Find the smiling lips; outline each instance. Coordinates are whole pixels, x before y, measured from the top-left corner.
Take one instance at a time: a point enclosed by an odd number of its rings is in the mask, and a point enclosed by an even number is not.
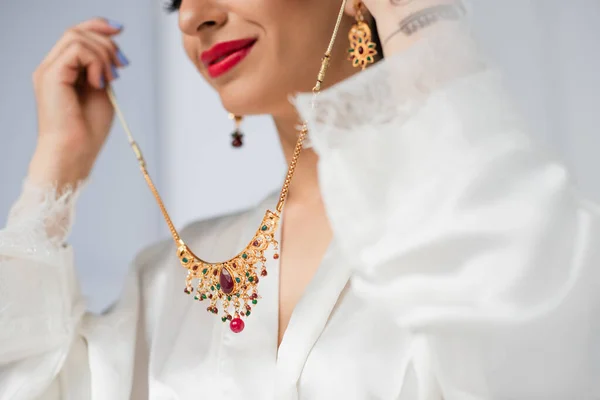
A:
[[[213,78],[216,78],[224,74],[233,68],[243,60],[249,53],[256,41],[256,39],[242,39],[233,41],[219,43],[215,45],[210,49],[202,53],[200,58],[202,62],[206,67],[209,75]]]

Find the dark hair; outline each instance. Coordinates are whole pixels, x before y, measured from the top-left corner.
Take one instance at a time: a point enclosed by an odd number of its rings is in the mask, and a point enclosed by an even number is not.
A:
[[[373,19],[371,19],[371,23],[372,37],[373,42],[376,44],[378,53],[381,59],[384,58],[383,49],[381,41],[378,32],[376,21]]]
[[[383,54],[382,45],[378,33],[377,29],[377,25],[374,19],[371,19],[371,28],[373,37],[373,41],[376,43],[379,54],[383,59]],[[169,12],[175,12],[180,8],[182,0],[169,0],[165,5],[165,9]]]
[[[169,12],[174,12],[178,10],[180,8],[182,0],[171,0],[165,4],[165,9]]]

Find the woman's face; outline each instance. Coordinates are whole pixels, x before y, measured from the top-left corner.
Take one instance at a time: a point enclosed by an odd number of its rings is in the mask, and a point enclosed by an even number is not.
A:
[[[290,112],[289,96],[294,93],[310,91],[315,84],[321,60],[329,42],[341,4],[341,0],[182,0],[179,9],[179,23],[186,53],[203,76],[219,94],[225,109],[238,115],[265,114],[283,115]],[[326,82],[330,85],[352,74],[354,70],[346,59],[347,33],[354,20],[349,16],[345,16],[333,54]]]

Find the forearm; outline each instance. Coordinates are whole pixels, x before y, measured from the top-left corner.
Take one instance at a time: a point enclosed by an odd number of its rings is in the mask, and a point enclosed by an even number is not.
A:
[[[384,53],[388,56],[404,51],[425,34],[429,34],[433,31],[446,29],[458,23],[463,17],[465,13],[465,8],[459,0],[386,0],[379,3],[377,9],[374,13],[377,22],[379,35],[382,41]]]

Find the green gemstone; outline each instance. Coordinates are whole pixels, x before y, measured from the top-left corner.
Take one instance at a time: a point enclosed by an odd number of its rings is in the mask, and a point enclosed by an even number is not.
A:
[[[215,287],[213,286],[211,286],[211,291],[214,291],[215,289]]]
[[[182,257],[182,261],[183,263],[187,263],[190,261],[188,259],[184,257],[183,259]]]
[[[354,51],[353,47],[352,49],[351,47],[348,51],[349,53],[353,53]]]
[[[240,283],[241,282],[240,278],[238,278],[236,277],[235,279],[237,283]]]
[[[202,299],[206,299],[207,298],[206,294],[202,294],[201,297]]]
[[[208,271],[208,270],[206,267],[205,270],[204,268],[202,272],[204,273],[202,274],[206,274]]]
[[[231,296],[227,296],[227,300],[230,301],[231,301],[232,297]]]
[[[199,300],[200,299],[198,295],[195,295],[194,298],[195,300]]]
[[[265,231],[269,228],[265,225],[263,225],[261,229],[263,230],[261,231]]]
[[[253,302],[252,303],[256,305],[257,304],[257,300],[255,299],[251,301]]]
[[[250,276],[249,272],[246,272],[246,277],[249,277]]]
[[[240,297],[240,293],[238,293],[235,295],[239,298]]]
[[[246,258],[248,257],[246,253],[244,253],[243,255],[242,253],[242,258],[244,259],[248,259]]]
[[[254,277],[250,276],[248,279],[249,282],[253,282],[254,281]]]
[[[221,287],[220,283],[219,285],[218,283],[216,286],[217,289],[220,289]]]
[[[221,318],[224,323],[227,319],[226,317],[225,317],[223,317]]]
[[[362,43],[362,38],[359,37],[358,40],[359,43]]]
[[[367,57],[368,62],[369,61],[372,61],[372,57],[368,56],[370,57]]]
[[[368,48],[375,48],[376,46],[376,44],[374,43],[370,43],[368,46]]]
[[[248,316],[252,313],[249,311],[248,311],[246,312],[246,316]]]

